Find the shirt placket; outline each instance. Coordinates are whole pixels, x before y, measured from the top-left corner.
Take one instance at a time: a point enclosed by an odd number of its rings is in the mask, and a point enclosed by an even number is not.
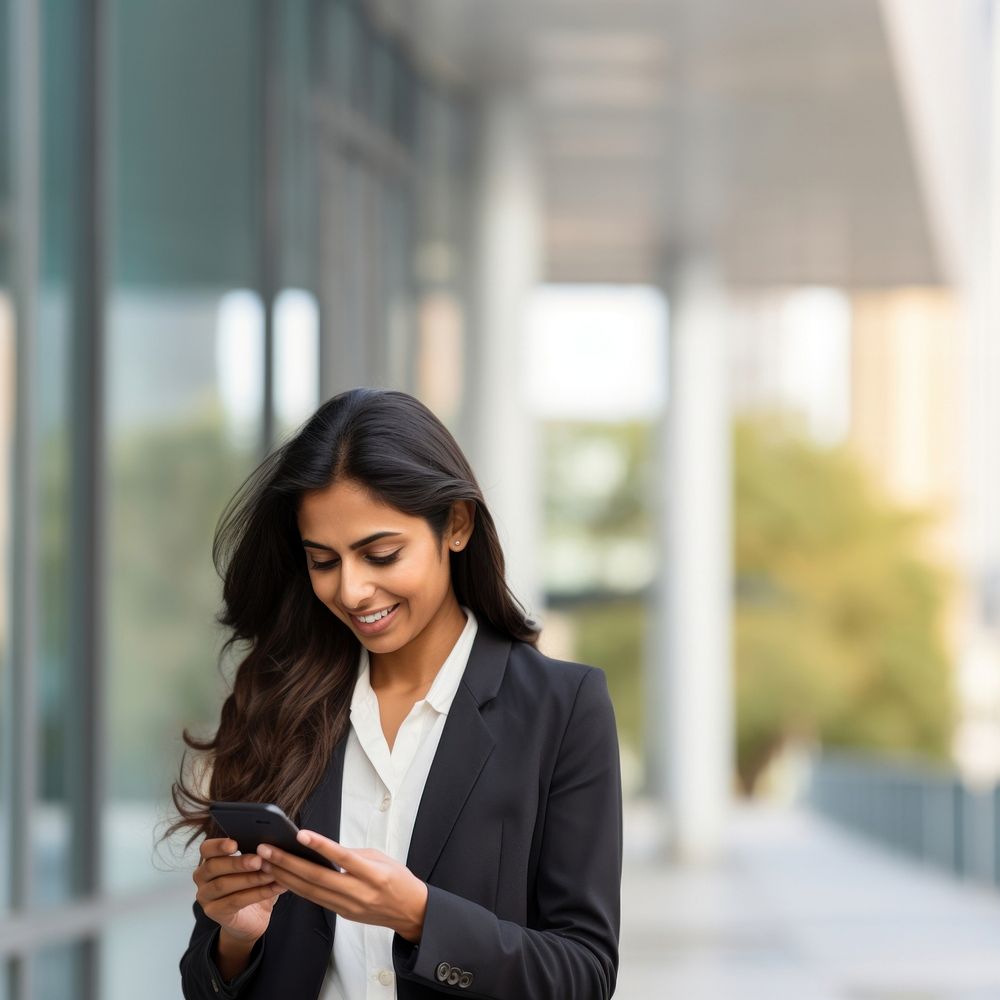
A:
[[[371,811],[365,837],[366,845],[390,856],[394,855],[392,839],[394,805],[397,789],[395,761],[386,744],[379,725],[377,734],[382,743],[379,753],[369,755],[377,774]],[[395,974],[390,964],[379,963],[377,956],[383,955],[380,938],[384,935],[384,928],[366,923],[363,933],[366,962],[366,1000],[383,1000],[395,996]],[[408,724],[404,720],[399,736]]]
[[[366,731],[363,747],[377,775],[372,805],[365,836],[365,845],[399,860],[400,846],[395,821],[396,805],[402,781],[410,767],[428,727],[430,712],[426,703],[414,707],[400,726],[393,748],[390,752],[381,729],[376,702],[368,721],[372,725]],[[366,1000],[388,1000],[395,995],[395,975],[390,960],[385,962],[385,951],[381,941],[385,928],[366,923],[363,933],[366,968]]]

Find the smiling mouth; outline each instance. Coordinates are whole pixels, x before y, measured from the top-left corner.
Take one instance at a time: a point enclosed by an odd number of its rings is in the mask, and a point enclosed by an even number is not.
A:
[[[368,624],[372,624],[386,617],[398,607],[398,603],[367,615],[352,615],[353,618],[360,623]]]

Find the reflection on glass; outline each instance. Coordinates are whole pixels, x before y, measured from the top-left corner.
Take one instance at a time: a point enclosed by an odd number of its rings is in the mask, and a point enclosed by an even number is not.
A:
[[[80,755],[73,743],[75,656],[71,634],[70,589],[76,540],[71,536],[72,510],[72,374],[71,343],[75,316],[74,279],[79,227],[77,168],[72,152],[78,145],[79,123],[75,113],[79,63],[79,4],[49,0],[43,5],[43,103],[40,286],[37,307],[37,377],[31,389],[38,402],[38,507],[40,552],[38,608],[39,622],[36,682],[40,716],[39,767],[32,845],[33,885],[36,903],[52,904],[73,896],[77,874],[73,869],[73,798]]]
[[[161,905],[150,911],[120,919],[111,924],[101,941],[102,1000],[135,1000],[141,994],[142,1000],[176,1000],[181,990],[177,962],[187,945],[191,930],[191,911],[189,905]]]
[[[261,299],[251,291],[235,290],[224,294],[219,302],[216,343],[216,372],[227,437],[234,448],[252,451],[259,441],[261,415],[263,404],[264,369],[263,340],[264,314]]]
[[[168,18],[159,6],[114,0],[109,6],[111,53],[110,191],[105,390],[106,462],[105,642],[107,655],[108,785],[103,850],[107,889],[163,883],[152,853],[157,823],[168,817],[169,791],[181,758],[183,727],[209,733],[217,720],[223,690],[216,659],[223,636],[214,620],[221,594],[211,558],[212,533],[224,505],[256,461],[262,433],[263,313],[255,291],[258,175],[258,6],[235,0],[172,0]]]
[[[219,587],[210,556],[214,525],[228,498],[252,466],[261,432],[258,383],[263,345],[259,308],[242,298],[247,293],[176,293],[166,294],[117,293],[109,299],[108,452],[109,553],[107,586],[110,705],[110,805],[106,816],[105,867],[113,888],[158,878],[150,862],[151,832],[160,818],[181,751],[180,733],[186,725],[207,732],[217,715],[222,691],[215,661],[222,636],[212,619],[219,606]]]
[[[335,0],[328,10],[327,57],[326,61],[327,77],[336,96],[345,104],[362,110],[364,97],[364,62],[366,55],[364,43],[366,34],[360,13],[353,0]]]
[[[274,308],[274,411],[275,433],[279,439],[302,423],[319,406],[319,309],[317,299],[308,292],[298,289],[284,289],[276,298]]]
[[[4,276],[0,273],[0,913],[8,909],[10,902],[10,803],[11,789],[10,703],[11,683],[10,658],[11,544],[12,467],[13,455],[15,388],[14,314],[9,294],[4,290]],[[4,987],[0,976],[0,1000],[2,1000]]]
[[[414,288],[411,274],[412,218],[406,191],[401,184],[389,182],[380,185],[379,224],[379,248],[381,286],[376,295],[382,307],[382,315],[376,318],[382,325],[382,335],[385,345],[385,371],[390,385],[410,390],[413,384],[413,360],[410,346],[414,339],[414,325],[411,319],[414,311]]]
[[[9,718],[11,685],[10,656],[11,641],[9,616],[11,596],[11,561],[10,538],[15,391],[15,339],[13,303],[11,298],[13,243],[11,227],[0,224],[0,915],[10,907],[10,837],[11,755]],[[0,219],[12,219],[14,212],[12,184],[11,100],[12,88],[9,32],[10,18],[10,0],[0,0]],[[4,969],[0,965],[0,1000],[5,1000],[6,980]]]
[[[32,960],[33,970],[33,986],[31,994],[32,1000],[66,1000],[79,995],[82,966],[79,945],[63,945],[48,948],[36,953]]]
[[[455,297],[445,292],[431,292],[424,297],[418,312],[418,333],[416,383],[418,396],[446,423],[456,420],[462,398],[464,365],[463,348],[463,320],[460,303]]]
[[[313,117],[316,105],[315,92],[319,80],[318,57],[322,51],[322,34],[316,30],[315,9],[308,0],[285,0],[280,6],[275,47],[276,57],[277,167],[275,180],[279,207],[277,220],[278,242],[276,259],[279,287],[316,289],[318,282],[318,174],[317,170],[318,134]]]

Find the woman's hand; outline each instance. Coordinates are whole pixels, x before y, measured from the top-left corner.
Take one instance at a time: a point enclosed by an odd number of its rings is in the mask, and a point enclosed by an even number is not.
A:
[[[350,920],[388,927],[410,942],[418,942],[422,934],[428,892],[427,886],[404,865],[379,851],[370,848],[350,849],[311,831],[301,830],[297,839],[339,867],[338,871],[304,860],[268,845],[259,845],[258,852],[263,861],[261,869],[283,887]]]
[[[205,839],[200,848],[201,862],[192,875],[198,889],[196,898],[207,916],[219,924],[233,942],[244,943],[248,954],[250,947],[267,929],[275,900],[284,890],[272,876],[261,871],[262,860],[255,854],[236,855],[237,845],[232,839]],[[220,938],[220,952],[224,946]]]

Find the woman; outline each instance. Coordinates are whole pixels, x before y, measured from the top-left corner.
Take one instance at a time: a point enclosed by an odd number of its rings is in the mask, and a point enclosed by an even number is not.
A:
[[[621,863],[621,795],[616,728],[602,670],[549,659],[536,649],[537,630],[508,591],[496,529],[468,463],[446,428],[419,401],[401,392],[355,389],[327,403],[243,485],[221,520],[213,555],[224,579],[222,622],[245,650],[214,739],[200,742],[184,734],[212,773],[206,791],[184,775],[174,787],[174,800],[192,840],[202,834],[193,934],[180,964],[184,997],[313,1000],[439,997],[443,994],[516,1000],[595,1000],[612,996],[617,975]],[[240,855],[207,813],[212,800],[275,802],[301,827],[300,841],[336,865],[330,869],[261,844],[256,853]]]

